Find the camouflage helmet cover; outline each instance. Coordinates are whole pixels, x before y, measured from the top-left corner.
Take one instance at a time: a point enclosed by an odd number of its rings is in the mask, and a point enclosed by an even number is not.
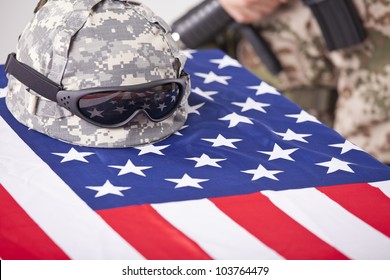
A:
[[[171,36],[170,27],[147,7],[135,1],[115,0],[49,0],[35,15],[20,36],[16,53],[18,60],[30,66],[62,86],[67,90],[78,90],[86,88],[132,85],[163,79],[178,77],[184,65],[184,60]],[[123,127],[112,129],[97,127],[81,119],[55,103],[36,94],[10,75],[6,105],[18,121],[33,129],[63,141],[79,145],[94,147],[128,147],[148,144],[164,139],[181,128],[187,117],[187,99],[190,88],[188,84],[185,97],[174,114],[164,121],[156,123],[151,121],[144,115],[140,114]]]

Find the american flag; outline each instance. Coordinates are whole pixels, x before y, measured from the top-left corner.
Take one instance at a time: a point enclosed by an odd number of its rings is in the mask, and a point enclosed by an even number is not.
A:
[[[138,148],[118,149],[100,149],[76,146],[57,141],[27,128],[16,121],[5,106],[5,89],[0,90],[0,259],[13,259],[202,259],[390,259],[390,168],[384,165],[288,100],[277,90],[248,72],[235,60],[217,50],[185,51],[188,58],[185,70],[191,74],[192,90],[189,100],[189,118],[181,130],[162,142]],[[3,67],[0,76],[1,87],[7,86]]]

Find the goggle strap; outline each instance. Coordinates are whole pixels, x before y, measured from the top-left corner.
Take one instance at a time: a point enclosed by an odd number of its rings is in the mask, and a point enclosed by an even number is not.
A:
[[[8,55],[5,67],[6,73],[10,74],[22,83],[28,88],[31,89],[40,95],[52,101],[57,102],[56,97],[57,93],[62,89],[61,86],[55,83],[34,69],[25,64],[18,61],[14,52]]]

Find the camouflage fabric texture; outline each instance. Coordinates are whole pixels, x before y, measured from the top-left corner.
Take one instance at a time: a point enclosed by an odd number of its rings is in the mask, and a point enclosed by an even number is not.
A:
[[[66,90],[78,90],[86,88],[134,85],[169,78],[177,78],[183,69],[185,61],[171,35],[170,27],[147,7],[135,1],[107,0],[50,0],[41,2],[34,17],[26,27],[19,40],[16,53],[18,60],[32,67],[55,82],[62,85]],[[175,113],[166,120],[159,122],[152,122],[143,114],[139,114],[125,126],[113,129],[97,127],[75,116],[54,102],[45,99],[27,88],[10,75],[6,105],[18,121],[33,129],[62,141],[84,146],[111,148],[118,148],[149,144],[164,139],[182,127],[187,117],[187,100],[190,90],[189,80],[185,96]]]
[[[258,23],[262,35],[270,44],[283,66],[283,71],[276,77],[269,77],[268,81],[281,90],[287,92],[302,91],[311,93],[303,98],[321,99],[321,92],[336,89],[338,96],[335,106],[333,128],[347,139],[362,148],[381,161],[390,164],[390,0],[353,0],[367,32],[367,38],[362,44],[346,49],[328,52],[321,32],[318,25],[309,8],[305,7],[302,0],[290,0],[287,4],[283,5],[273,14]],[[247,67],[255,71],[262,71],[264,67],[247,42],[240,41],[237,48],[237,57]]]

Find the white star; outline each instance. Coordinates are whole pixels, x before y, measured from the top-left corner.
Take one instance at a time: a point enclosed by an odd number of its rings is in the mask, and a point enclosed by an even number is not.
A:
[[[193,59],[193,55],[191,54],[196,53],[197,53],[197,50],[187,49],[185,50],[181,50],[180,53],[187,57],[189,59]]]
[[[110,181],[108,179],[103,186],[87,186],[86,188],[96,191],[97,191],[95,198],[104,196],[110,194],[111,194],[124,197],[123,196],[122,191],[124,191],[132,188],[130,187],[126,187],[116,186],[112,185]]]
[[[197,163],[195,166],[195,168],[206,166],[210,166],[217,167],[221,168],[221,167],[218,163],[218,162],[226,160],[227,159],[214,159],[210,158],[207,154],[201,154],[203,155],[199,158],[200,157],[188,158],[185,159],[189,160],[193,160],[197,162]]]
[[[280,181],[273,175],[280,173],[284,171],[276,170],[268,170],[265,168],[260,164],[259,165],[257,169],[256,169],[241,171],[241,172],[253,175],[252,180],[253,181],[257,180],[261,178],[265,177],[270,179]]]
[[[253,122],[247,117],[240,115],[237,114],[233,112],[234,113],[224,116],[226,117],[220,118],[219,119],[219,120],[226,121],[230,121],[229,126],[229,128],[237,126],[238,124],[242,122],[242,123],[253,124]]]
[[[257,90],[256,91],[256,95],[269,94],[271,94],[280,95],[280,94],[276,89],[265,82],[264,81],[259,84],[260,85],[254,86],[250,86],[246,88]]]
[[[198,87],[194,88],[196,89],[192,89],[192,92],[197,94],[203,97],[212,101],[214,101],[214,100],[211,96],[219,93],[217,92],[219,91],[204,91],[202,90]]]
[[[225,146],[230,147],[236,149],[238,148],[232,143],[238,142],[243,140],[241,139],[227,139],[223,136],[220,133],[216,139],[210,139],[202,138],[202,140],[207,141],[213,143],[212,147],[216,147]]]
[[[142,176],[147,176],[141,171],[144,170],[152,168],[151,166],[135,166],[132,162],[131,160],[128,160],[125,166],[120,166],[110,165],[109,167],[113,168],[120,169],[118,176],[124,175],[129,173],[133,173]]]
[[[348,165],[353,163],[346,162],[333,157],[330,161],[318,163],[315,164],[317,165],[327,167],[328,167],[328,169],[327,174],[335,172],[339,170],[345,171],[347,172],[354,173],[354,171]]]
[[[116,111],[120,113],[121,114],[126,111],[127,111],[123,106],[122,107],[118,107],[113,111]]]
[[[290,157],[290,153],[291,154],[297,150],[299,149],[289,149],[283,150],[279,145],[275,143],[274,148],[273,146],[273,151],[269,152],[265,151],[258,151],[258,152],[269,155],[270,156],[268,160],[271,161],[271,160],[280,159],[284,159],[292,161],[296,161]]]
[[[204,73],[195,73],[195,75],[199,77],[204,78],[204,84],[208,84],[213,82],[217,82],[226,85],[228,85],[227,79],[228,80],[232,78],[231,76],[219,76],[214,73],[215,72],[210,71],[208,74]]]
[[[163,103],[159,104],[158,108],[162,111],[161,112],[167,107],[165,104],[166,103]]]
[[[183,136],[183,135],[180,131],[185,129],[190,126],[186,125],[183,125],[185,126],[182,126],[179,130],[174,133],[174,134],[179,136]]]
[[[185,126],[182,126],[179,130],[174,133],[174,134],[179,136],[183,136],[183,135],[180,131],[185,129],[190,126],[186,125],[183,125]]]
[[[221,59],[214,59],[209,61],[212,63],[219,64],[218,69],[222,69],[229,66],[236,67],[242,67],[240,63],[236,60],[227,55],[226,55]]]
[[[90,114],[90,118],[97,117],[102,117],[103,119],[103,115],[101,113],[105,112],[103,111],[98,111],[95,107],[92,111],[88,111],[91,115]]]
[[[160,151],[162,150],[170,146],[170,145],[159,146],[155,146],[153,144],[149,145],[140,147],[133,147],[136,149],[140,150],[139,154],[137,155],[142,155],[150,153],[153,153],[159,155],[165,155]]]
[[[197,110],[199,109],[205,105],[205,103],[201,103],[193,106],[188,105],[188,114],[195,114],[200,115],[200,112]]]
[[[289,129],[287,129],[286,133],[282,133],[274,132],[276,134],[283,137],[283,140],[287,141],[291,141],[294,140],[306,143],[308,143],[308,141],[303,138],[308,137],[312,135],[313,134],[300,134],[296,133],[293,131]]]
[[[146,110],[150,109],[150,104],[143,103],[145,104],[142,105],[142,109]]]
[[[1,98],[5,97],[7,92],[7,88],[0,88],[0,98]]]
[[[285,115],[286,117],[295,118],[297,119],[296,123],[311,122],[320,123],[320,121],[313,116],[307,113],[306,111],[302,110],[299,114],[295,114]]]
[[[263,109],[263,107],[267,107],[271,105],[269,104],[258,102],[257,102],[251,98],[248,97],[245,103],[239,102],[233,102],[232,104],[237,106],[242,107],[242,108],[241,112],[245,112],[251,110],[255,110],[265,113],[267,112]]]
[[[177,184],[174,189],[186,187],[190,187],[202,189],[204,188],[198,183],[209,181],[209,179],[203,179],[193,178],[186,174],[184,174],[184,176],[180,179],[166,179],[164,180],[169,181]]]
[[[68,153],[52,153],[52,154],[63,157],[61,163],[72,161],[74,160],[88,163],[88,161],[84,158],[86,157],[94,154],[95,153],[83,152],[79,152],[72,147],[69,151]]]
[[[341,154],[347,153],[347,152],[352,150],[363,151],[361,148],[351,143],[350,141],[346,140],[344,143],[334,144],[328,146],[339,148],[341,148]]]

